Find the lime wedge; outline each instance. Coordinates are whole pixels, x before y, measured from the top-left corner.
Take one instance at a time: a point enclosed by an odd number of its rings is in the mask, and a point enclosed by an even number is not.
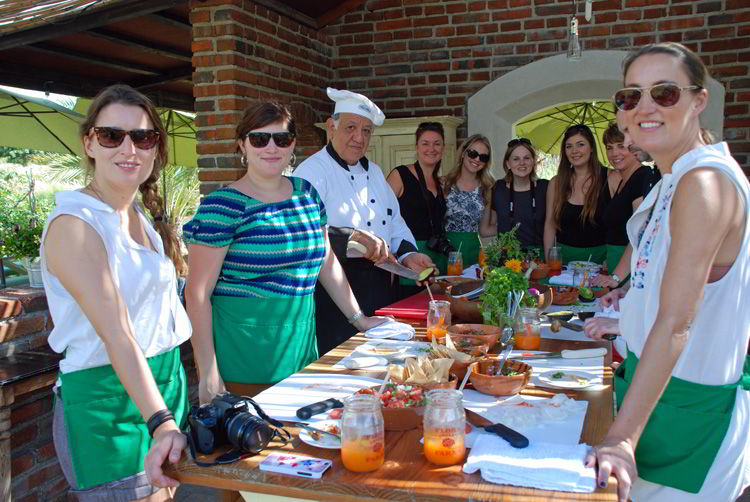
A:
[[[433,267],[428,267],[420,272],[418,279],[419,282],[423,281],[426,279],[433,273],[434,269]]]

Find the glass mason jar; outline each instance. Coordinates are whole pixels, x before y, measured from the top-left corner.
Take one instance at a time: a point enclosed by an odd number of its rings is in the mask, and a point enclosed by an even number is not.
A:
[[[462,405],[462,392],[452,389],[435,389],[426,393],[427,404],[424,414],[424,454],[428,461],[438,465],[453,465],[463,461],[466,453],[465,440],[465,412]]]
[[[540,347],[540,336],[541,322],[536,308],[521,308],[514,323],[515,343],[515,347],[522,350],[538,350]]]
[[[381,409],[381,402],[378,396],[370,394],[356,394],[344,400],[344,409],[341,421],[341,456],[344,466],[348,469],[355,472],[367,472],[377,470],[384,462],[384,421]]]
[[[447,327],[451,325],[451,315],[450,302],[443,300],[431,300],[429,303],[428,313],[426,325],[427,325],[427,335],[428,341],[432,341],[433,338],[442,339],[447,334]]]

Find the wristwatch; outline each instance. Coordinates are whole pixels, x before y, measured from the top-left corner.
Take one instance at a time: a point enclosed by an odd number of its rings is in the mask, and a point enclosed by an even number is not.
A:
[[[611,276],[616,282],[618,285],[621,281],[621,280],[619,276],[617,274],[613,273]]]

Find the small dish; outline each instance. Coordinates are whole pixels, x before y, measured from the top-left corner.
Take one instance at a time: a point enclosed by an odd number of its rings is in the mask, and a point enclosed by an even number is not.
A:
[[[401,355],[407,351],[407,347],[389,343],[377,342],[369,342],[358,346],[355,350],[359,353],[370,356],[389,358]]]
[[[326,434],[321,434],[319,439],[314,439],[306,429],[300,429],[299,436],[300,439],[307,444],[316,447],[328,449],[341,449],[341,441]],[[325,426],[336,426],[340,428],[340,420],[326,420],[308,424],[318,429],[325,430]]]
[[[550,370],[538,375],[540,381],[543,386],[547,386],[564,389],[584,389],[596,385],[598,378],[593,374],[583,371],[568,371]]]
[[[532,377],[532,367],[528,364],[520,361],[508,359],[504,364],[505,369],[515,371],[516,375],[494,375],[495,368],[499,361],[494,358],[488,358],[479,361],[470,368],[469,378],[475,390],[485,394],[496,396],[504,396],[516,394],[528,385]]]
[[[344,366],[349,369],[360,369],[367,368],[375,366],[384,366],[388,364],[387,358],[383,357],[368,356],[364,357],[350,357],[344,361]]]

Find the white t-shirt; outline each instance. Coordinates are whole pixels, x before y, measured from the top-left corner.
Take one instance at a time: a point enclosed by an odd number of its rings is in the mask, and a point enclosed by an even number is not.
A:
[[[627,223],[628,237],[634,248],[631,260],[631,288],[620,302],[620,330],[630,350],[640,357],[658,312],[662,281],[671,241],[669,222],[672,199],[679,181],[689,170],[700,167],[711,167],[721,170],[733,181],[745,204],[745,227],[743,240],[737,259],[726,275],[717,281],[706,284],[699,308],[689,331],[688,341],[672,373],[675,377],[692,382],[709,385],[733,384],[741,378],[750,336],[750,186],[746,177],[730,154],[726,142],[694,149],[676,160],[671,174],[664,175],[660,183],[652,190]],[[683,502],[734,501],[750,482],[750,463],[747,456],[750,446],[750,393],[740,387],[737,391],[737,398],[729,429],[699,494],[692,494],[639,479],[634,482],[631,494],[633,501]],[[700,239],[702,230],[695,228],[695,238]]]
[[[404,240],[416,248],[416,244],[413,236],[400,213],[399,203],[393,191],[386,181],[380,167],[371,161],[366,171],[360,162],[345,169],[335,161],[324,147],[299,165],[294,171],[293,175],[306,179],[315,187],[324,203],[330,227],[349,227],[370,231],[387,242],[395,255]]]
[[[120,218],[112,208],[97,199],[79,191],[67,191],[56,194],[56,208],[49,216],[42,238],[43,243],[50,222],[59,216],[65,214],[77,217],[89,224],[101,237],[107,252],[110,270],[116,286],[124,299],[135,339],[146,357],[158,355],[179,345],[191,336],[191,325],[177,294],[175,266],[164,254],[162,239],[144,215],[138,210],[139,217],[156,252],[138,244],[121,228]],[[48,343],[52,349],[66,355],[59,365],[62,374],[111,363],[103,342],[73,297],[47,268],[42,248],[42,275],[54,328],[49,336]]]

